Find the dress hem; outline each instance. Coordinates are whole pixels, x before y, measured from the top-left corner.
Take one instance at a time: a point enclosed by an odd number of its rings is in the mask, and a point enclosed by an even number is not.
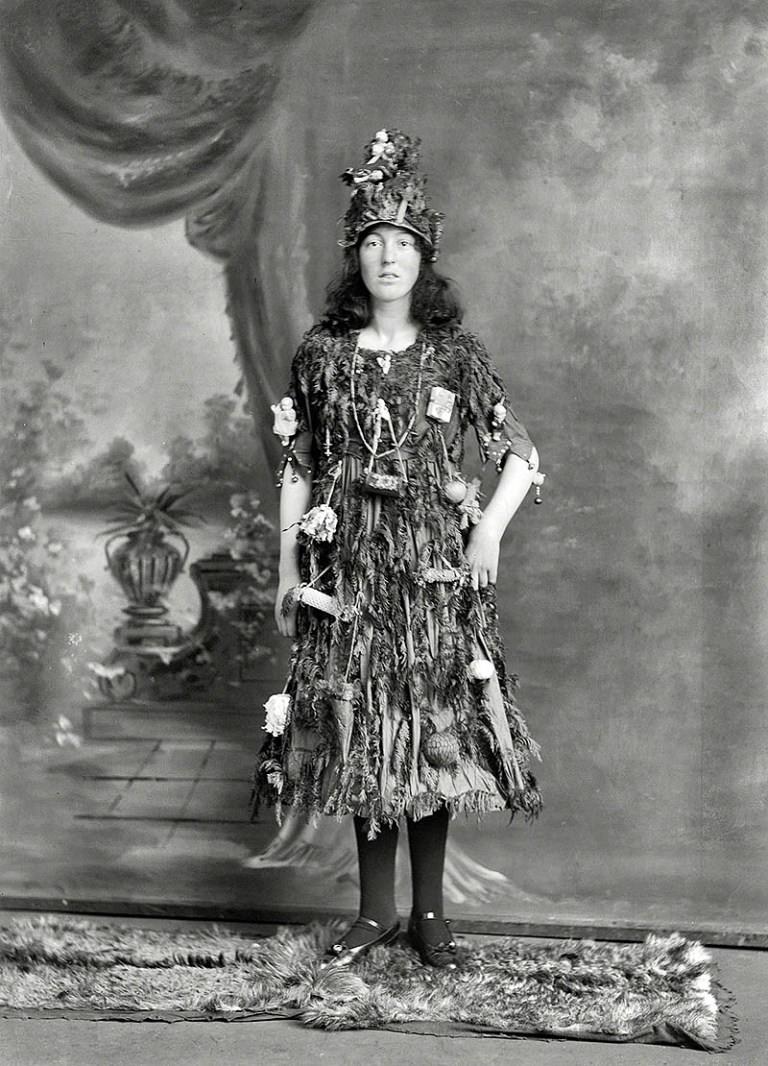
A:
[[[369,838],[373,838],[383,826],[397,825],[404,817],[417,821],[446,807],[452,819],[463,813],[468,817],[474,813],[478,823],[489,813],[509,811],[511,823],[516,814],[522,814],[527,822],[532,822],[541,813],[542,803],[538,791],[526,793],[524,802],[516,802],[505,802],[502,797],[483,790],[474,790],[462,793],[454,797],[448,797],[427,793],[420,794],[394,809],[373,811],[368,807],[356,808],[348,804],[341,809],[338,804],[327,803],[321,807],[305,802],[286,803],[270,794],[255,793],[252,800],[251,817],[255,820],[263,804],[274,808],[278,826],[282,825],[283,815],[286,808],[306,815],[309,822],[314,825],[323,817],[332,817],[339,821],[351,816],[365,818],[369,827]]]

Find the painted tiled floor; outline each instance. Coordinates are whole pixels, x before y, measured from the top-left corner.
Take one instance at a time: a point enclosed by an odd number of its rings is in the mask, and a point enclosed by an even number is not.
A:
[[[188,914],[218,912],[251,919],[286,906],[352,912],[357,908],[352,826],[325,820],[305,852],[313,852],[314,865],[266,865],[258,859],[278,834],[273,813],[266,809],[254,823],[249,816],[251,763],[263,740],[261,705],[278,683],[272,678],[240,688],[230,699],[167,701],[161,704],[99,705],[66,710],[82,743],[79,748],[40,744],[40,734],[22,723],[1,731],[0,756],[0,900],[27,899],[66,900],[68,906],[86,901],[124,902]],[[480,883],[463,868],[457,876],[458,893],[447,897],[452,917],[531,924],[572,923],[580,930],[596,921],[611,928],[642,925],[697,934],[699,929],[727,930],[730,943],[746,944],[741,931],[749,916],[732,909],[728,914],[691,905],[683,885],[673,914],[663,891],[657,904],[653,889],[653,870],[640,886],[628,861],[627,885],[576,896],[557,864],[569,842],[559,840],[556,820],[544,820],[535,827],[498,825],[479,835],[473,822],[456,819],[448,846],[462,849],[491,871],[512,870],[507,880]],[[398,866],[398,906],[405,914],[410,906],[410,880],[404,844]],[[601,885],[600,856],[580,855],[584,881]],[[734,939],[728,926],[739,916]],[[656,870],[664,870],[660,854]]]

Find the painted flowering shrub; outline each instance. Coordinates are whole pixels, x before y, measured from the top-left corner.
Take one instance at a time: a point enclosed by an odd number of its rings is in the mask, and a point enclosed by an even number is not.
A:
[[[39,661],[47,643],[50,631],[62,609],[62,600],[50,587],[46,564],[49,558],[58,555],[63,546],[59,541],[49,539],[39,526],[40,506],[35,496],[24,494],[25,467],[13,468],[5,486],[4,501],[0,510],[0,668],[6,673],[20,671]],[[21,488],[21,498],[15,493]]]
[[[16,355],[27,347],[19,337],[18,323],[0,310],[0,371],[6,383],[0,393],[0,634],[0,677],[12,680],[14,696],[30,710],[37,711],[44,698],[44,684],[54,675],[52,657],[56,667],[72,674],[80,657],[79,638],[91,608],[90,593],[92,582],[67,567],[64,538],[43,521],[39,499],[43,470],[60,434],[78,430],[79,421],[52,385],[58,376],[52,364],[45,367],[47,379],[18,377]],[[20,710],[9,705],[2,710],[9,717]]]
[[[42,680],[51,673],[51,663],[45,660],[49,653],[58,656],[57,665],[72,673],[78,660],[78,637],[91,610],[90,592],[91,582],[82,576],[69,573],[58,564],[65,544],[50,527],[44,526],[38,501],[32,490],[33,480],[29,467],[20,465],[12,468],[5,482],[0,514],[0,675],[15,679],[18,698],[24,703],[34,697],[43,701]]]
[[[228,594],[210,593],[211,601],[216,609],[225,614],[241,636],[242,657],[247,666],[262,659],[270,652],[262,643],[264,626],[272,614],[277,557],[273,540],[274,524],[263,514],[259,495],[252,492],[239,492],[230,497],[229,524],[224,532],[224,547],[244,579],[238,587]]]

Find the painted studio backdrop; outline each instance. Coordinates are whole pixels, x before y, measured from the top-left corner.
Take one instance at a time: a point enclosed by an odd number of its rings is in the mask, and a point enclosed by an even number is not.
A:
[[[288,906],[355,908],[351,825],[248,822],[250,764],[260,741],[264,698],[281,687],[287,654],[271,624],[277,490],[269,405],[281,392],[295,345],[321,309],[324,286],[339,261],[337,222],[347,195],[338,179],[376,129],[390,125],[420,136],[433,202],[448,215],[440,268],[460,283],[472,327],[491,349],[548,472],[545,506],[524,505],[504,540],[499,597],[509,664],[521,677],[521,704],[544,753],[539,772],[546,808],[537,824],[454,822],[447,883],[452,913],[536,921],[658,924],[732,930],[768,930],[768,736],[767,711],[768,565],[765,548],[766,61],[768,24],[763,5],[745,0],[670,2],[359,0],[70,2],[3,2],[0,351],[2,377],[0,559],[3,820],[0,886],[6,898],[187,903],[262,912]],[[150,506],[165,532],[153,575],[161,599],[143,598],[125,555],[132,524]],[[109,522],[125,496],[122,525]]]

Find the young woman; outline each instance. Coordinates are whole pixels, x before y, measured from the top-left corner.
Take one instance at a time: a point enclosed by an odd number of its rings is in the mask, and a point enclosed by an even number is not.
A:
[[[454,967],[455,944],[443,914],[442,881],[448,819],[457,813],[506,809],[533,817],[541,800],[529,763],[538,752],[514,699],[514,677],[506,673],[496,613],[495,590],[501,536],[535,480],[539,483],[537,451],[507,402],[505,389],[479,339],[460,327],[461,310],[449,283],[434,271],[443,217],[428,206],[415,143],[397,130],[381,130],[367,147],[365,165],[344,175],[353,192],[345,219],[345,258],[341,277],[330,290],[325,318],[306,335],[293,361],[288,394],[272,409],[285,452],[281,496],[281,553],[276,618],[280,633],[295,640],[286,691],[267,702],[267,739],[256,768],[254,799],[305,811],[306,815],[353,816],[360,872],[360,914],[327,957],[342,965],[399,935],[393,892],[398,824],[406,820],[414,891],[408,938],[427,965]],[[473,427],[484,459],[493,461],[500,475],[495,491],[481,511],[476,483],[468,484],[461,471],[465,432]]]

